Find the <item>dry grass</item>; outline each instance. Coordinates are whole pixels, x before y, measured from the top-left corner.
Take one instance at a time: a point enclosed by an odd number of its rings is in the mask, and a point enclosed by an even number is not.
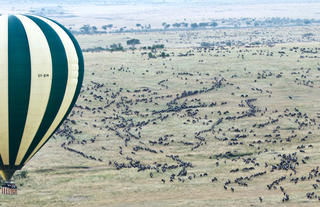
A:
[[[94,111],[75,108],[69,119],[77,121],[75,125],[67,121],[62,129],[71,127],[73,139],[64,135],[58,134],[35,156],[25,168],[29,172],[26,179],[16,180],[19,190],[19,196],[0,196],[2,206],[140,206],[278,206],[319,206],[317,199],[310,200],[306,199],[306,191],[320,193],[311,186],[316,183],[316,178],[295,184],[289,181],[291,177],[308,176],[309,171],[319,165],[319,119],[316,114],[320,106],[319,97],[320,77],[318,58],[299,58],[302,54],[300,48],[306,47],[315,50],[318,46],[318,42],[297,43],[301,35],[311,28],[300,27],[288,30],[268,29],[278,38],[284,33],[297,42],[291,43],[277,44],[273,47],[262,46],[253,48],[237,47],[217,48],[211,52],[196,49],[200,42],[219,33],[233,34],[236,30],[170,33],[109,34],[93,36],[78,36],[80,43],[84,48],[120,42],[124,43],[129,38],[139,38],[144,45],[166,43],[165,52],[171,54],[168,58],[148,59],[146,55],[141,55],[142,50],[119,52],[85,53],[86,71],[83,90],[77,104],[78,106],[103,107],[114,100],[116,102],[105,109]],[[125,157],[131,157],[153,167],[155,162],[173,164],[177,163],[164,155],[178,155],[183,161],[192,163],[193,168],[187,168],[189,174],[182,178],[185,182],[179,182],[177,176],[173,182],[169,182],[171,173],[178,174],[181,168],[159,172],[154,169],[139,172],[134,168],[116,170],[113,164],[109,166],[109,161],[129,164]],[[152,110],[160,110],[168,108],[166,104],[184,91],[192,91],[210,87],[215,79],[226,79],[221,88],[178,100],[176,106],[180,106],[184,101],[188,106],[197,104],[199,100],[203,103],[217,102],[216,107],[198,107],[198,113],[193,117],[188,114],[186,109],[176,112],[152,114]],[[296,117],[284,117],[278,122],[262,128],[252,127],[256,123],[263,123],[283,115],[287,107],[291,113],[297,107],[302,114],[308,114],[308,119],[298,119],[306,122],[315,119],[316,125],[310,124],[299,129],[295,121]],[[290,176],[291,171],[277,170],[270,172],[271,166],[280,163],[279,154],[290,154],[296,152],[300,163],[296,168],[298,174]],[[108,130],[105,126],[111,127],[118,130],[122,136],[127,136],[127,128],[126,121],[135,123],[160,116],[170,115],[163,121],[158,120],[143,127],[132,127],[128,130],[134,134],[141,133],[141,139],[132,139],[126,144],[113,130]],[[227,116],[240,116],[242,111],[247,111],[249,106],[239,107],[240,102],[250,98],[258,98],[253,104],[262,111],[256,112],[256,116],[233,120],[227,120]],[[185,146],[179,141],[190,142],[196,145],[195,133],[209,128],[221,117],[224,121],[213,130],[202,134],[206,141],[197,149],[191,151],[191,146]],[[290,196],[290,200],[282,205],[283,195],[279,188],[269,191],[266,186],[283,175],[288,177],[280,184]],[[248,176],[263,171],[267,173],[247,181],[248,187],[242,187],[233,182],[235,178]],[[101,159],[101,162],[86,159],[61,147],[62,142],[69,147]],[[157,141],[159,136],[170,135],[167,146],[157,144],[153,146],[148,141]],[[236,139],[244,144],[230,145],[230,139],[237,134],[247,134],[246,138]],[[221,158],[217,161],[216,156],[229,151],[243,157]],[[252,35],[253,30],[238,30],[238,38],[247,41],[244,37]],[[150,147],[158,152],[139,151],[132,153],[135,146]],[[230,169],[254,167],[250,172],[230,173]],[[313,88],[303,85],[297,85],[296,78],[300,81],[313,81]],[[195,56],[178,57],[178,53],[185,53],[190,50]],[[254,163],[245,164],[241,158],[256,158]],[[153,98],[153,102],[140,102],[135,104],[136,99]],[[126,106],[133,112],[138,111],[140,115],[132,113],[124,114]],[[273,131],[278,124],[280,126],[278,139]],[[296,148],[302,144],[306,146],[304,154]],[[228,179],[232,182],[226,191],[223,187]],[[231,127],[247,130],[240,132],[232,132]],[[285,139],[293,134],[298,135],[289,142]],[[270,74],[264,79],[258,79],[259,74]],[[132,105],[122,102],[126,98],[133,101]],[[213,137],[230,138],[226,141],[219,141]],[[150,91],[133,92],[142,89],[146,86]],[[265,38],[263,29],[257,38]],[[212,177],[218,177],[218,182],[211,183]],[[96,83],[104,83],[103,87],[98,89]],[[75,134],[75,129],[82,130],[82,134]],[[299,47],[297,52],[289,50],[294,47]],[[115,126],[122,123],[126,124],[124,128]],[[190,180],[186,177],[196,175],[195,179]],[[263,92],[250,89],[259,87]],[[265,138],[266,134],[272,134],[272,138]],[[305,136],[310,137],[305,141],[300,140]],[[281,56],[278,51],[284,51],[285,55]],[[177,73],[189,73],[193,75],[182,75]],[[263,197],[263,203],[259,202],[259,197]],[[277,143],[264,142],[268,139]],[[273,51],[273,56],[265,55]],[[173,97],[155,98],[169,95]],[[104,122],[104,117],[112,117]],[[118,153],[122,146],[122,156]],[[166,184],[162,183],[161,179],[166,179]],[[282,77],[276,77],[282,71]],[[236,190],[231,193],[231,186]],[[314,26],[313,31],[320,30]],[[100,102],[98,96],[104,97]],[[302,165],[302,159],[307,163]],[[209,176],[199,176],[205,173]],[[158,83],[164,80],[163,85]]]

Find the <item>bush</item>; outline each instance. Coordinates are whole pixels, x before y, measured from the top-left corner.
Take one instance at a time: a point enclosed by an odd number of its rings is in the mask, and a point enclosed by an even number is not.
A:
[[[157,49],[164,49],[165,45],[164,47],[164,44],[154,44],[156,45],[148,46],[144,46],[140,48],[144,50],[145,50],[149,49],[147,50],[152,50],[153,51]]]
[[[156,58],[156,56],[151,52],[149,52],[148,55],[149,58]]]
[[[115,51],[124,51],[124,49],[122,45],[121,44],[121,43],[116,44],[115,42],[114,44],[110,45],[110,48],[106,49],[112,52]]]
[[[138,39],[131,39],[127,41],[127,45],[132,45],[133,46],[137,44],[140,44],[140,40]]]
[[[160,57],[165,58],[165,57],[169,57],[170,55],[164,52],[161,52]]]
[[[23,170],[18,173],[17,174],[15,177],[18,179],[24,179],[28,177],[28,171],[27,170]]]
[[[162,49],[164,48],[164,44],[155,44],[157,45],[152,45],[151,49],[150,47],[151,50]],[[149,47],[148,48],[149,50]]]
[[[200,24],[199,22],[199,27],[205,27],[209,26],[209,23],[205,22],[201,22]]]
[[[206,48],[214,46],[214,43],[205,42],[201,42],[201,47],[205,47]]]
[[[196,23],[192,23],[191,26],[191,28],[197,28],[198,26],[198,24]]]
[[[218,25],[218,23],[216,22],[212,22],[210,25],[210,26],[215,27],[219,26]]]

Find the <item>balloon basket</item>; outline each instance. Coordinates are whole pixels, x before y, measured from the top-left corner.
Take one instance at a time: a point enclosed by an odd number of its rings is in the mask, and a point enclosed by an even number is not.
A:
[[[14,183],[10,182],[7,182],[3,184],[1,188],[2,192],[2,194],[7,195],[17,195],[17,187]]]

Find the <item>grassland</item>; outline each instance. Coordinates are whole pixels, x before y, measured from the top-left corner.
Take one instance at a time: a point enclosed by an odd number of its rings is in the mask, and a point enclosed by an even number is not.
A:
[[[160,32],[84,35],[76,36],[83,49],[116,43],[125,44],[128,39],[138,38],[142,45],[136,45],[137,49],[114,52],[85,53],[85,78],[80,97],[68,119],[49,142],[24,168],[28,173],[26,178],[14,178],[20,190],[18,196],[0,196],[0,206],[147,206],[289,206],[319,206],[319,146],[320,102],[319,27],[290,27],[284,28],[234,29],[223,30]],[[165,44],[165,49],[145,50],[139,47]],[[201,42],[214,43],[212,47],[200,47]],[[313,33],[312,38],[304,38],[305,33]],[[169,57],[158,57],[164,51]],[[157,58],[148,58],[149,51]],[[260,45],[251,45],[258,40]]]

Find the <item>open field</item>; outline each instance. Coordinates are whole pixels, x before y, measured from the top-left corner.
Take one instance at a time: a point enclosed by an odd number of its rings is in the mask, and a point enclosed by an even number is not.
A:
[[[102,52],[84,52],[85,64],[85,78],[80,96],[71,114],[54,136],[13,179],[19,188],[17,197],[0,195],[0,206],[20,207],[25,206],[135,207],[194,206],[320,206],[320,200],[320,141],[320,26],[314,25],[304,26],[241,28],[215,28],[179,30],[144,31],[95,34],[81,34],[75,35],[84,51],[98,51],[97,47],[104,47]],[[61,22],[68,27],[80,28],[84,23],[99,26],[112,23],[117,27],[135,27],[136,23],[150,24],[157,29],[164,21],[171,24],[177,21],[197,22],[230,17],[239,18],[246,14],[253,18],[267,17],[314,18],[318,15],[319,2],[313,1],[305,2],[294,0],[287,4],[283,1],[273,1],[265,7],[266,3],[252,4],[246,9],[239,4],[234,6],[217,2],[205,8],[202,4],[186,4],[177,15],[170,15],[178,8],[176,4],[143,5],[137,4],[109,5],[105,3],[73,6],[71,0],[59,7],[53,2],[42,5],[38,2],[27,6],[4,4],[0,12],[8,11],[24,13],[44,7],[53,8],[53,13],[48,16]],[[120,44],[125,47],[123,51],[106,51],[111,44]],[[141,41],[130,50],[127,41],[134,38]],[[63,15],[56,13],[56,8],[62,9]]]
[[[136,24],[146,25],[150,25],[154,28],[162,28],[162,23],[164,22],[172,24],[176,22],[186,22],[190,24],[193,22],[209,22],[216,19],[245,18],[247,17],[256,19],[277,17],[281,18],[304,19],[319,19],[319,14],[320,2],[317,0],[107,0],[48,0],[44,1],[38,0],[3,0],[1,3],[0,14],[33,14],[42,15],[56,20],[68,27],[75,29],[79,29],[82,25],[89,24],[97,26],[99,29],[102,25],[109,24],[113,24],[114,28],[126,27],[127,29],[136,28]]]
[[[115,52],[84,53],[86,64],[85,79],[80,97],[69,118],[51,140],[30,162],[24,169],[28,171],[27,178],[16,177],[20,195],[14,197],[1,195],[1,206],[240,206],[275,206],[281,204],[285,206],[319,206],[319,129],[320,85],[319,44],[317,35],[308,40],[301,37],[306,33],[319,34],[319,27],[291,27],[287,28],[220,30],[189,32],[136,33],[92,35],[76,36],[83,48],[87,48],[121,42],[125,43],[129,38],[138,38],[141,42],[134,51],[130,50]],[[163,43],[165,48],[152,50],[138,48]],[[199,47],[203,40],[221,45],[204,48]],[[225,39],[233,40],[230,46],[222,45]],[[261,41],[260,45],[250,45],[254,38]],[[170,57],[158,57],[162,51]],[[157,58],[148,58],[149,51]],[[237,46],[237,40],[242,41],[242,46]]]

